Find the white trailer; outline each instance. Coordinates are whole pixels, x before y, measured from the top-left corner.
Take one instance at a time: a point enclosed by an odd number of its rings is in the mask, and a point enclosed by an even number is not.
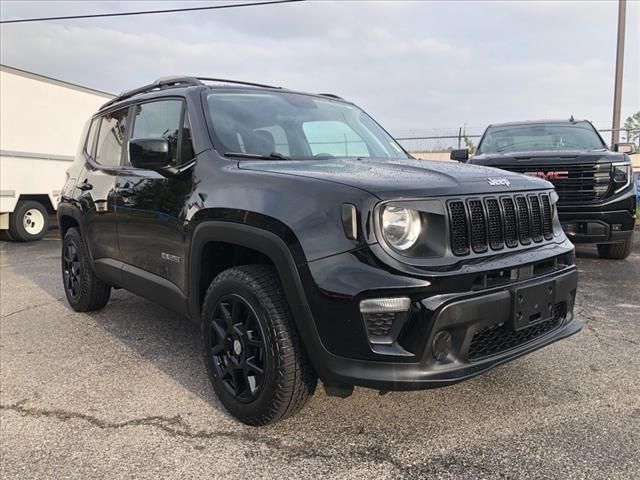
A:
[[[0,230],[8,230],[13,239],[19,241],[30,241],[42,238],[49,227],[49,216],[55,212],[61,187],[65,180],[65,173],[76,152],[81,134],[85,124],[101,105],[114,96],[110,94],[11,67],[0,65]]]

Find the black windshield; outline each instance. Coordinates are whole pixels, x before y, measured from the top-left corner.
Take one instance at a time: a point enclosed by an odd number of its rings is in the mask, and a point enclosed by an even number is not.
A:
[[[523,151],[593,150],[606,148],[604,144],[590,123],[582,121],[573,123],[548,123],[489,127],[486,132],[478,148],[478,154],[505,153]]]
[[[364,112],[354,105],[340,101],[308,95],[284,92],[227,90],[210,92],[206,97],[217,149],[223,153],[245,153],[273,158],[275,154],[292,159],[316,159],[344,157],[407,158],[405,153],[395,140],[391,137]]]

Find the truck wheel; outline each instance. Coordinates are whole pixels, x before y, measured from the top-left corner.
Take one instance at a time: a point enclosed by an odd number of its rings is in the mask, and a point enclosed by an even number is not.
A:
[[[91,267],[87,248],[79,231],[75,228],[70,228],[65,235],[62,244],[62,254],[61,259],[64,288],[68,302],[74,310],[82,312],[102,309],[108,302],[110,295],[111,287],[96,277]]]
[[[210,380],[222,404],[233,416],[248,425],[264,425],[292,415],[300,410],[315,391],[317,378],[294,324],[277,274],[273,267],[265,265],[250,265],[230,268],[217,276],[210,285],[205,297],[202,316],[202,338],[204,358]]]
[[[9,231],[11,236],[14,240],[23,242],[39,240],[44,237],[47,232],[49,224],[48,219],[48,213],[46,209],[41,203],[34,201],[20,201],[16,206],[14,212],[9,215]]]
[[[610,259],[623,259],[627,258],[630,254],[632,250],[633,246],[633,234],[623,242],[611,244],[598,244],[597,246],[599,254],[601,258]]]

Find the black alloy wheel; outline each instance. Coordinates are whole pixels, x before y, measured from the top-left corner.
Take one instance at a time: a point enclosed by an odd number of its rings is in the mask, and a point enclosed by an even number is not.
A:
[[[221,298],[216,306],[211,320],[209,329],[211,352],[216,373],[229,393],[239,402],[246,403],[254,401],[259,395],[264,383],[265,361],[265,337],[255,311],[244,298],[236,294],[230,294]]]
[[[61,251],[61,267],[64,291],[68,302],[75,311],[92,311],[102,309],[107,303],[110,296],[111,287],[96,276],[91,265],[90,256],[83,238],[80,232],[76,227],[72,227],[64,234]]]
[[[78,254],[78,248],[73,241],[66,243],[63,254],[63,270],[64,286],[70,296],[75,299],[80,295],[81,289],[81,263]]]
[[[228,412],[247,425],[265,425],[290,416],[301,410],[316,388],[317,377],[294,323],[276,270],[272,265],[256,264],[232,267],[218,274],[209,285],[203,303],[201,320],[202,350],[207,373],[217,397]]]

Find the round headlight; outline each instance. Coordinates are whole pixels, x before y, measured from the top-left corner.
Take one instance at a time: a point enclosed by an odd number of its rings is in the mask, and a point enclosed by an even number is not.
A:
[[[382,232],[386,241],[394,248],[398,250],[406,250],[415,244],[420,234],[421,228],[421,223],[420,214],[416,210],[395,206],[388,206],[384,208],[382,215]]]

